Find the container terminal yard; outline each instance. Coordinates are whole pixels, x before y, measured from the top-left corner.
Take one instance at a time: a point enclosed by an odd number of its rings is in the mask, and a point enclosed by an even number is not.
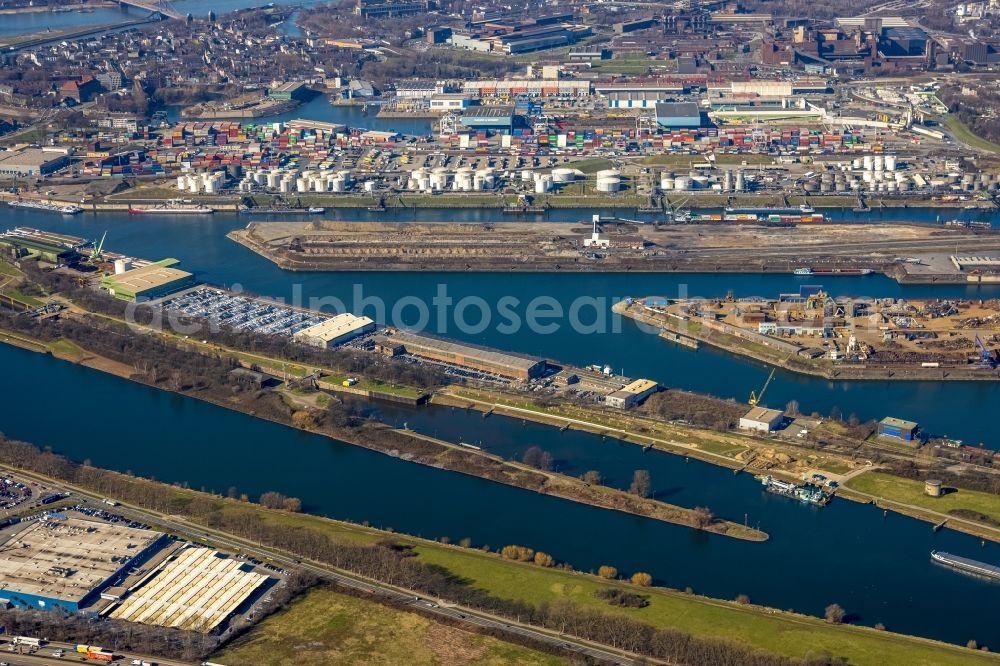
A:
[[[834,223],[771,226],[765,223],[720,224],[707,233],[703,225],[658,225],[596,215],[579,223],[538,222],[527,225],[516,223],[461,224],[449,223],[396,224],[319,221],[249,223],[245,228],[231,232],[229,237],[288,270],[328,270],[543,271],[734,272],[795,273],[820,276],[855,275],[873,271],[883,272],[902,282],[921,281],[945,283],[987,282],[1000,280],[1000,261],[989,261],[989,257],[1000,256],[1000,234],[954,225],[937,226],[923,225]],[[957,251],[980,257],[957,263],[946,259]]]
[[[778,295],[774,298],[731,298],[689,300],[654,297],[629,298],[614,305],[615,310],[640,322],[662,328],[667,340],[701,342],[796,371],[840,379],[876,378],[958,380],[1000,380],[997,368],[1000,363],[1000,302],[993,300],[894,299],[830,297],[819,284],[801,285],[798,292]]]

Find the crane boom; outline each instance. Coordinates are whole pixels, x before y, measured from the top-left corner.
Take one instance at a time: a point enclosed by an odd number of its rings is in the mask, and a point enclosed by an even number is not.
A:
[[[770,373],[762,388],[761,389],[759,394],[757,394],[753,391],[751,391],[749,402],[750,405],[755,406],[763,399],[765,393],[775,374],[776,369],[772,368]]]

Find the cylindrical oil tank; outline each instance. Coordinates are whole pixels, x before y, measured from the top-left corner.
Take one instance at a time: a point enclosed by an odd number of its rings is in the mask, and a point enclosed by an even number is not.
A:
[[[940,497],[942,494],[942,481],[935,479],[927,479],[925,482],[925,494],[932,497]]]
[[[746,188],[745,177],[743,171],[737,171],[735,182],[735,190],[743,192]]]
[[[873,160],[873,171],[884,171],[884,158],[881,156],[875,156]]]
[[[678,176],[674,182],[674,190],[690,190],[692,186],[692,182],[690,178],[686,176]]]
[[[884,159],[884,166],[886,171],[895,171],[897,167],[896,155],[886,155]]]
[[[182,190],[186,189],[187,183],[187,178],[184,174],[177,177],[177,189]]]
[[[869,171],[873,170],[873,159],[871,155],[867,155],[863,157],[863,166],[864,170]]]
[[[258,184],[264,184],[265,181],[268,188],[275,189],[279,186],[282,178],[282,174],[276,170],[268,172],[258,172],[257,181]]]
[[[558,184],[565,183],[569,183],[574,181],[576,177],[576,170],[568,168],[557,168],[552,171],[553,182]]]
[[[669,177],[663,176],[660,181],[660,190],[666,191],[673,190],[675,185],[675,180],[673,177]]]
[[[309,181],[304,177],[298,177],[295,182],[296,187],[296,191],[300,193],[304,193],[308,191],[309,185]]]
[[[621,188],[621,178],[617,175],[605,175],[597,178],[596,185],[596,191],[603,193],[610,193],[619,191]]]

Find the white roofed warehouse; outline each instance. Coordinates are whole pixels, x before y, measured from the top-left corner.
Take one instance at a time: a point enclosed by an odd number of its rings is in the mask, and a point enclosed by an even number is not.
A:
[[[349,313],[343,313],[295,333],[293,339],[302,343],[321,348],[331,348],[347,342],[356,337],[375,330],[376,326],[374,321],[366,316],[358,317]]]

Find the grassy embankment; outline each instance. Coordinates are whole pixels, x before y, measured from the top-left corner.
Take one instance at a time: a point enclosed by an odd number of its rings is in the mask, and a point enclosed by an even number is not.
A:
[[[957,114],[948,114],[944,121],[949,130],[954,133],[957,138],[964,143],[974,148],[993,153],[1000,153],[1000,145],[976,135],[971,129],[960,120]]]
[[[623,581],[609,581],[590,574],[574,572],[506,560],[496,554],[378,530],[321,517],[278,511],[212,496],[212,515],[203,515],[199,522],[212,523],[214,514],[251,514],[265,525],[280,525],[314,532],[337,540],[360,544],[371,544],[387,539],[413,545],[420,561],[445,567],[450,573],[496,596],[536,604],[564,599],[607,613],[621,613],[659,628],[673,628],[703,637],[714,637],[744,643],[783,655],[798,657],[826,652],[847,658],[854,666],[961,666],[1000,663],[998,656],[943,643],[861,627],[830,624],[813,617],[659,588],[638,588]],[[616,609],[594,596],[597,589],[618,588],[647,595],[649,606],[641,609]],[[183,514],[185,506],[207,497],[202,493],[173,486],[174,505],[168,513]],[[131,485],[139,485],[135,495],[142,496],[141,485],[159,483],[118,474],[118,478]]]
[[[892,502],[910,505],[941,514],[952,515],[968,519],[972,515],[977,514],[994,527],[1000,526],[1000,495],[979,491],[964,489],[952,489],[941,497],[933,497],[925,494],[923,480],[908,479],[876,471],[871,471],[853,478],[846,484],[848,489],[854,490]]]
[[[570,662],[566,659],[431,621],[425,617],[322,588],[311,591],[284,611],[268,618],[211,659],[226,664],[270,664],[276,666],[313,666],[395,664],[480,664],[486,666],[522,665],[527,666],[560,666]]]

